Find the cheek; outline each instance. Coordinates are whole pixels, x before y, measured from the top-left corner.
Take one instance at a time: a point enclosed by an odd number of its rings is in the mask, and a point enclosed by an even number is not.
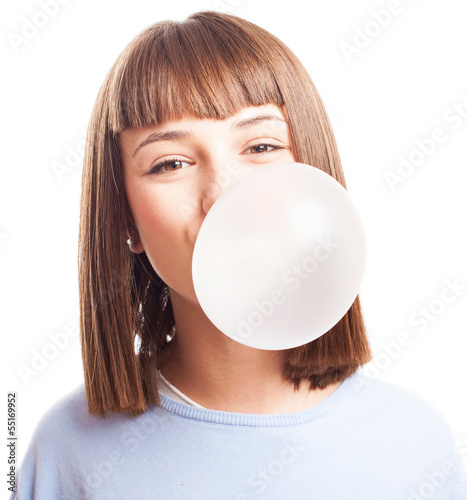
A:
[[[170,189],[170,186],[151,186],[147,188],[133,189],[127,190],[128,199],[144,250],[153,268],[167,285],[182,292],[187,286],[191,289],[191,262],[194,243],[196,236],[193,231],[196,226],[197,217],[194,208],[180,190]]]
[[[132,211],[139,234],[143,245],[153,245],[159,242],[163,245],[182,241],[184,233],[184,228],[187,222],[179,206],[182,201],[169,190],[145,189],[140,189],[130,194],[129,199],[130,207]]]

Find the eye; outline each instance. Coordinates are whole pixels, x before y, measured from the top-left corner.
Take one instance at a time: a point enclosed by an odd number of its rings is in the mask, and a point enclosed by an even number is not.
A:
[[[280,150],[285,149],[284,147],[273,144],[263,143],[259,143],[261,144],[257,144],[250,147],[245,150],[245,151],[247,155],[250,150],[251,155],[252,154],[268,153],[276,150]]]
[[[182,169],[181,165],[189,166],[191,163],[177,159],[168,159],[155,164],[148,173],[151,174],[164,173]]]

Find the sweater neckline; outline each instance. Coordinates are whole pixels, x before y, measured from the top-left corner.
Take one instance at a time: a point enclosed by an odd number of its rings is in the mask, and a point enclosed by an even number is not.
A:
[[[281,427],[301,424],[315,420],[326,415],[331,411],[352,393],[355,389],[356,385],[353,380],[358,376],[358,371],[345,379],[337,389],[328,397],[316,405],[310,408],[296,412],[272,414],[252,414],[222,411],[193,406],[183,403],[174,400],[164,394],[160,393],[160,406],[167,411],[182,418],[208,423],[223,425],[239,426],[262,427]]]

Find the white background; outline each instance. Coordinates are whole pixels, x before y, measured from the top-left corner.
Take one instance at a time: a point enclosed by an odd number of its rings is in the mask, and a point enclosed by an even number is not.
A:
[[[467,344],[466,189],[467,72],[466,61],[467,33],[461,0],[392,1],[340,0],[308,2],[307,12],[298,0],[283,2],[245,0],[162,2],[135,0],[131,2],[71,0],[47,18],[39,1],[25,0],[3,5],[0,49],[3,63],[1,136],[2,142],[0,238],[2,374],[3,421],[6,428],[6,391],[18,391],[19,458],[23,457],[37,420],[56,400],[83,381],[79,339],[72,327],[78,320],[77,254],[79,203],[81,177],[80,154],[84,133],[97,92],[113,61],[131,39],[151,23],[166,19],[182,20],[196,10],[223,10],[257,23],[283,40],[305,64],[324,102],[336,136],[350,192],[363,218],[369,242],[369,259],[360,296],[375,358],[371,372],[375,377],[401,384],[426,398],[446,416],[456,440],[467,440],[466,363]],[[397,173],[401,157],[411,156],[416,164],[391,191],[385,172]],[[424,157],[412,152],[437,129],[443,130],[445,140]],[[15,50],[12,40],[31,20],[46,24]],[[424,305],[436,312],[422,329],[409,321]],[[440,302],[446,280],[461,285],[455,300],[447,304]],[[32,369],[42,354],[49,354],[35,374],[21,375],[19,369]],[[400,348],[392,344],[403,331],[411,344]],[[69,168],[60,177],[54,168],[59,163]],[[357,43],[361,46],[345,57],[343,43],[349,49]],[[62,345],[54,350],[51,337],[60,338]],[[398,13],[376,16],[390,7]],[[386,353],[391,345],[393,360]],[[456,104],[460,113],[453,119]]]

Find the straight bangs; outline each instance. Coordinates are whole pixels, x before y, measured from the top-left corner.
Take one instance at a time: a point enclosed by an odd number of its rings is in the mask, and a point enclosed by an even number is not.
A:
[[[114,65],[112,88],[109,94],[117,101],[109,105],[109,128],[115,135],[129,128],[149,126],[188,116],[203,119],[226,119],[245,107],[272,103],[282,107],[284,102],[273,71],[269,62],[261,53],[265,51],[266,43],[271,44],[270,36],[260,47],[257,40],[246,37],[244,32],[233,28],[231,23],[226,27],[220,22],[205,27],[202,18],[192,22],[190,17],[185,23],[170,22],[157,23],[144,31],[121,55]]]

